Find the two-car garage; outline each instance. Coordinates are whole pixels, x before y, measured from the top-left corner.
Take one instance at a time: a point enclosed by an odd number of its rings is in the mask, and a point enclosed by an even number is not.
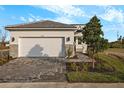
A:
[[[64,41],[65,42],[63,37],[20,37],[18,41],[18,48],[19,46],[18,51],[18,56],[21,57],[65,57],[65,45]]]

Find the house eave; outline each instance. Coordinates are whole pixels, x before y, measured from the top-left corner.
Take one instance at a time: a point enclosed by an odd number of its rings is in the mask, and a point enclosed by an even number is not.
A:
[[[20,31],[29,30],[33,30],[31,31],[35,30],[39,31],[40,29],[40,31],[43,30],[48,31],[46,30],[50,31],[48,30],[55,30],[53,31],[58,30],[68,30],[66,31],[70,30],[68,31],[74,31],[78,29],[76,28],[17,28],[9,27],[5,27],[6,30],[13,31]]]

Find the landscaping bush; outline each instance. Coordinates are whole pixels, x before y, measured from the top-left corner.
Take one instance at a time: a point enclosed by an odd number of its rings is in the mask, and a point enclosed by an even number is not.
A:
[[[72,56],[73,50],[72,51],[71,46],[69,46],[69,48],[67,50],[67,58],[70,58]]]
[[[77,62],[68,62],[70,63],[66,63],[66,67],[68,72],[75,71],[89,71],[92,65],[91,63]]]
[[[6,58],[0,58],[0,66],[7,63],[11,60],[15,59],[16,58],[12,58],[10,55],[8,59]]]
[[[9,50],[0,50],[0,66],[8,62],[13,59],[10,55],[9,57]]]

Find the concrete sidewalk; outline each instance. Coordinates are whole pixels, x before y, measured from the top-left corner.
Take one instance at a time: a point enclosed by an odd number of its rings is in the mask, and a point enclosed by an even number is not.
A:
[[[0,88],[124,88],[124,83],[74,83],[60,82],[35,82],[33,83],[0,83]]]

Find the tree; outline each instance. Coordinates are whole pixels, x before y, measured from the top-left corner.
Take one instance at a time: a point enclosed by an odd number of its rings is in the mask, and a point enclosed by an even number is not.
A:
[[[121,35],[118,39],[119,43],[120,42],[122,41],[122,37]]]
[[[101,47],[103,47],[99,45],[102,45],[100,43],[103,39],[102,38],[104,34],[103,33],[102,29],[101,28],[102,26],[99,19],[98,19],[96,15],[95,16],[94,15],[86,25],[84,28],[84,31],[82,32],[83,36],[83,41],[85,41],[88,45],[88,54],[93,58],[95,53],[96,53],[101,50]],[[93,63],[93,69],[94,67],[94,61]]]
[[[122,39],[122,48],[124,48],[124,36]]]
[[[1,47],[5,47],[6,43],[7,33],[6,31],[0,30],[0,39]]]
[[[99,51],[103,51],[109,48],[109,44],[107,39],[101,38],[100,45],[99,44],[100,48]]]
[[[117,43],[121,46],[119,47],[122,48],[124,47],[124,37],[120,36],[118,39]]]

